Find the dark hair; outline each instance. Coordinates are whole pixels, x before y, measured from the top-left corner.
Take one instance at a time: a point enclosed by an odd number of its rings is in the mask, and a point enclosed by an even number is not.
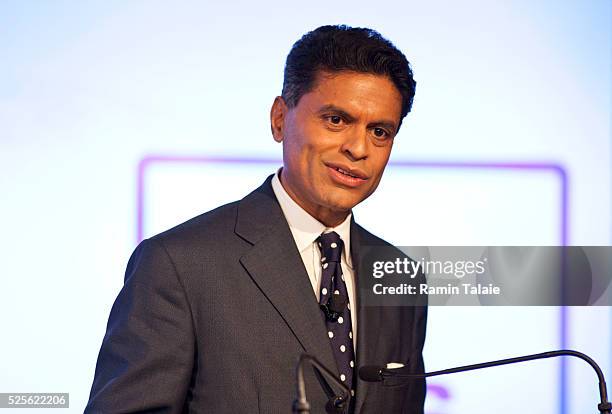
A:
[[[282,97],[290,108],[295,107],[303,95],[311,91],[314,86],[318,71],[338,72],[344,70],[388,76],[397,88],[402,97],[402,109],[400,121],[411,111],[416,85],[410,65],[404,54],[378,32],[367,28],[355,28],[344,25],[327,25],[318,28],[306,34],[294,44],[286,60],[282,93]]]

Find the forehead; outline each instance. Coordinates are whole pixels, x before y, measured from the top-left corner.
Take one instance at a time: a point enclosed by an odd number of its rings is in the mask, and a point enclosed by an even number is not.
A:
[[[304,100],[312,110],[317,110],[316,106],[337,106],[355,115],[366,114],[377,116],[391,117],[399,119],[401,112],[402,98],[397,88],[389,77],[382,75],[349,71],[334,72],[318,71],[314,84],[310,92],[303,95],[300,101]]]

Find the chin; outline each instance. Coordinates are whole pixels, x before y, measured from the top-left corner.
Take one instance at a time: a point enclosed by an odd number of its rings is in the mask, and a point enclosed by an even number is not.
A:
[[[358,204],[362,200],[360,199],[348,199],[342,198],[344,199],[339,199],[331,200],[328,204],[331,209],[339,211],[346,211],[350,210]]]
[[[354,190],[347,189],[338,187],[334,185],[322,187],[318,195],[320,201],[324,201],[321,204],[332,210],[341,211],[345,211],[350,210],[357,205],[367,197],[367,194],[363,194]]]

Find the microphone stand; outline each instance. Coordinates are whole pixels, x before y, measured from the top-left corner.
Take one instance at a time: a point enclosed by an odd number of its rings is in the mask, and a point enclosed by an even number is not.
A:
[[[359,374],[362,380],[374,382],[378,381],[382,381],[384,386],[386,380],[393,378],[403,378],[407,379],[416,378],[423,378],[449,374],[516,363],[562,356],[571,356],[579,358],[587,362],[595,371],[598,377],[599,383],[600,404],[598,404],[598,409],[601,414],[611,414],[612,404],[608,401],[607,390],[603,372],[595,361],[585,354],[571,350],[559,350],[511,358],[441,370],[428,373],[416,374],[406,373],[404,368],[394,369],[381,368],[370,366],[360,367]]]
[[[345,412],[345,408],[349,406],[351,397],[349,388],[326,367],[313,356],[306,354],[302,354],[299,359],[296,372],[297,393],[297,397],[293,404],[293,414],[310,414],[310,405],[306,398],[304,375],[304,364],[307,362],[316,368],[327,377],[344,392],[344,396],[333,395],[333,391],[327,386],[326,393],[330,399],[326,406],[327,413],[341,413]]]

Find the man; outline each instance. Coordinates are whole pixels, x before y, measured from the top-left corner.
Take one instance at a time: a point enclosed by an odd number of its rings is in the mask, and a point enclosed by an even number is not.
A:
[[[300,354],[308,352],[337,374],[353,394],[352,413],[423,413],[425,381],[416,381],[400,389],[362,382],[357,375],[358,366],[394,362],[407,363],[414,372],[423,372],[422,350],[425,336],[426,307],[373,307],[360,302],[359,255],[365,245],[387,245],[355,223],[350,210],[374,192],[381,178],[402,120],[411,108],[415,85],[409,65],[403,54],[374,30],[325,25],[307,34],[295,44],[287,58],[282,95],[274,100],[270,115],[273,138],[283,145],[283,167],[244,199],[215,209],[139,244],[127,266],[125,284],[112,309],[97,365],[87,412],[289,413],[295,394],[295,367]],[[327,398],[321,376],[310,369],[306,379],[307,394],[313,414],[323,412]]]

